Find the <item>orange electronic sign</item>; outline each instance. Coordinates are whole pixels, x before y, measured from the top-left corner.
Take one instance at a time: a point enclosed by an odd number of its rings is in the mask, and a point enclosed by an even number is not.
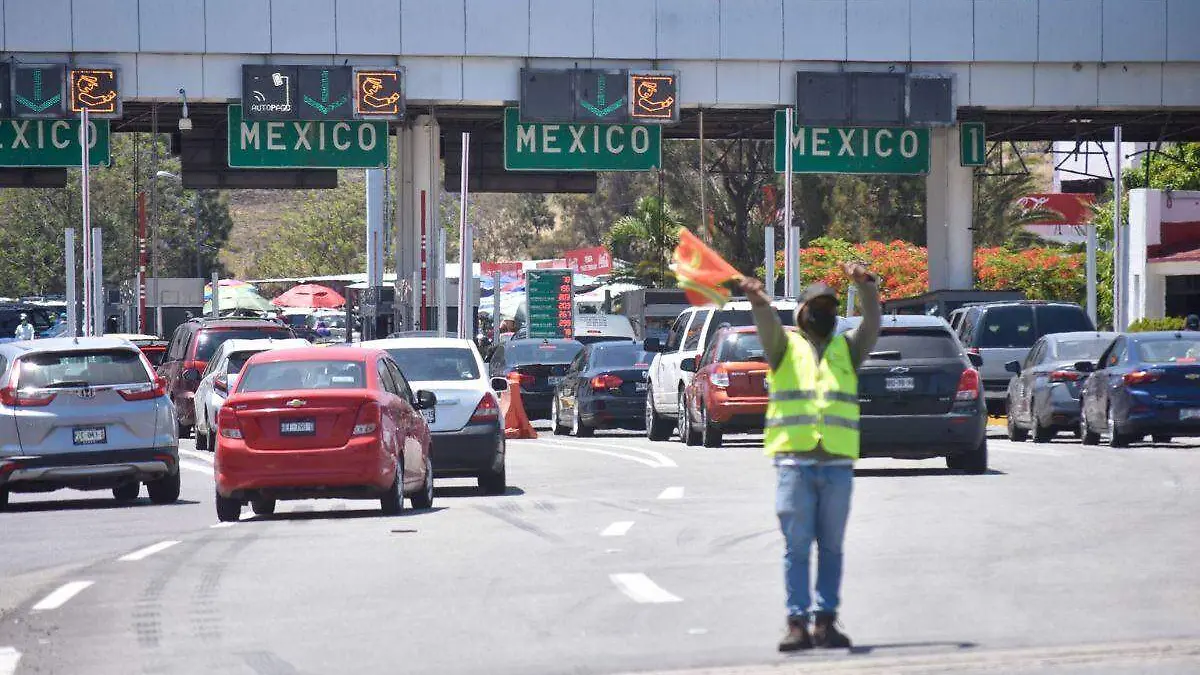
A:
[[[118,71],[114,68],[70,68],[68,72],[69,100],[69,111],[77,114],[85,110],[98,117],[121,117],[121,100],[118,82]]]
[[[399,118],[403,116],[405,107],[405,100],[403,88],[403,69],[376,70],[356,70],[354,74],[355,95],[354,100],[354,111],[356,116],[366,118]]]
[[[678,74],[670,71],[629,71],[630,119],[637,122],[674,123],[679,121],[678,87]]]

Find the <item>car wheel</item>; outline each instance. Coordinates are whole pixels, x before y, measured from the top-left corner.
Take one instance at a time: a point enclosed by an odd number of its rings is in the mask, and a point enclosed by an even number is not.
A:
[[[557,398],[556,396],[552,401],[552,415],[551,415],[553,435],[567,435],[570,431],[568,427],[561,424],[560,411]]]
[[[484,494],[492,496],[502,495],[506,493],[507,489],[506,472],[506,466],[502,465],[499,471],[493,471],[482,474],[478,477],[478,483],[479,487]]]
[[[186,425],[180,422],[177,422],[177,434],[180,439],[189,437],[193,430],[193,425]]]
[[[242,503],[240,500],[224,497],[217,492],[215,497],[215,501],[218,520],[221,522],[237,522],[240,518]]]
[[[664,441],[669,440],[672,427],[670,421],[657,414],[653,405],[652,393],[647,393],[645,407],[645,427],[647,439],[653,441]]]
[[[1090,426],[1087,421],[1086,415],[1081,414],[1078,436],[1083,445],[1091,446],[1098,445],[1100,438],[1100,434],[1091,430]]]
[[[678,396],[677,411],[678,409],[677,426],[677,430],[681,442],[688,446],[697,446],[700,442],[700,434],[695,431],[688,410],[688,403],[685,393],[681,391]]]
[[[122,503],[126,503],[135,501],[139,497],[141,486],[140,482],[133,481],[121,485],[112,489],[112,493],[115,500]]]
[[[1028,431],[1018,426],[1013,415],[1007,415],[1007,421],[1006,423],[1008,440],[1016,442],[1024,442],[1028,437]]]
[[[571,432],[577,437],[590,437],[594,435],[595,429],[582,421],[580,412],[577,404],[572,413],[572,423]]]
[[[257,499],[251,501],[252,512],[256,515],[271,515],[275,513],[276,507],[276,500],[272,499]]]
[[[6,510],[8,504],[9,494],[9,490],[6,488],[0,488],[0,512]]]
[[[434,495],[434,479],[431,459],[427,459],[426,466],[425,479],[420,492],[411,496],[410,500],[413,507],[419,509],[428,509],[432,508]]]
[[[986,473],[988,466],[988,456],[987,441],[986,436],[975,449],[970,451],[947,457],[947,468],[955,470],[961,470],[966,473],[976,475]]]
[[[1042,426],[1036,414],[1031,412],[1033,441],[1036,443],[1046,443],[1052,440],[1057,433],[1052,429]]]
[[[195,444],[197,451],[210,451],[212,450],[210,438],[209,434],[203,433],[196,431],[196,437]]]
[[[1172,436],[1159,434],[1157,435],[1153,435],[1152,439],[1155,444],[1168,444],[1172,442]]]
[[[181,476],[178,470],[173,475],[169,475],[154,481],[148,482],[147,487],[148,494],[152,503],[157,504],[169,504],[174,503],[179,499],[181,486]]]
[[[1110,407],[1107,414],[1108,434],[1108,442],[1110,447],[1117,448],[1127,447],[1130,443],[1130,439],[1126,435],[1122,434]]]
[[[701,417],[701,440],[704,447],[711,448],[717,448],[722,446],[723,442],[723,433],[721,429],[711,421],[708,415],[706,407],[702,407],[700,411]]]
[[[394,478],[392,483],[385,494],[381,498],[381,509],[384,515],[399,515],[403,510],[403,504],[404,498],[402,490],[403,457],[397,463]]]

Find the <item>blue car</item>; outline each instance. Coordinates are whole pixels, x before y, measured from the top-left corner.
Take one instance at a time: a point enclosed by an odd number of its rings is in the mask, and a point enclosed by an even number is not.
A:
[[[595,342],[585,346],[573,360],[554,392],[551,415],[553,432],[557,435],[573,434],[580,437],[592,436],[596,429],[643,429],[649,369],[653,354],[645,351],[639,342]]]
[[[1075,370],[1090,373],[1082,390],[1081,438],[1084,444],[1096,445],[1104,434],[1112,447],[1123,447],[1149,436],[1157,443],[1167,443],[1174,437],[1200,437],[1200,332],[1165,331],[1120,335],[1102,354],[1098,363],[1083,361],[1075,364]]]

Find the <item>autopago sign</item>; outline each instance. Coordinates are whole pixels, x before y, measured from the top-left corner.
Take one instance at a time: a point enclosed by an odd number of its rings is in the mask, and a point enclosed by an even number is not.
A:
[[[19,119],[1,119],[0,124],[0,167],[68,168],[80,166],[82,158],[79,120]],[[89,121],[89,163],[94,166],[107,166],[110,161],[110,131],[109,122],[105,120]]]
[[[793,172],[799,173],[886,174],[920,175],[928,173],[930,160],[930,133],[928,128],[873,127],[810,127],[794,126],[789,138],[785,138],[786,111],[775,111],[775,170],[782,173],[785,169],[784,148],[790,147],[792,151]]]
[[[511,171],[644,171],[661,167],[662,133],[659,125],[587,123],[560,124],[542,123],[521,123],[518,108],[507,108],[505,112],[505,138],[504,153],[505,169]]]
[[[228,163],[231,168],[277,168],[298,169],[321,168],[382,168],[388,165],[388,127],[386,121],[281,121],[243,120],[241,105],[231,104],[228,110]]]

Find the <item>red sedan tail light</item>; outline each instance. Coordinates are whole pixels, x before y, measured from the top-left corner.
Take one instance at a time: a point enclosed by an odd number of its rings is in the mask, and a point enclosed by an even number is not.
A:
[[[242,439],[243,435],[238,417],[234,411],[227,407],[222,407],[218,413],[218,425],[219,435],[225,438],[234,439]]]
[[[379,426],[381,419],[381,410],[379,404],[373,401],[363,403],[359,410],[352,433],[355,436],[359,436],[372,434],[376,432]]]
[[[117,393],[126,401],[134,401],[149,400],[166,395],[166,381],[162,378],[155,378],[153,382],[124,387],[116,389]]]
[[[603,374],[592,378],[591,383],[591,388],[595,391],[601,391],[621,388],[623,380],[618,376],[611,374]]]
[[[1159,380],[1163,375],[1162,371],[1152,370],[1148,371],[1137,371],[1125,374],[1122,379],[1126,385],[1136,385],[1153,383]]]
[[[965,368],[961,374],[956,394],[956,401],[974,401],[978,399],[980,394],[980,379],[978,371],[972,368]]]
[[[468,422],[474,424],[495,422],[499,417],[499,406],[494,395],[489,393],[483,396]]]
[[[1059,370],[1052,372],[1049,376],[1049,382],[1064,382],[1077,381],[1083,378],[1083,374],[1077,371],[1069,370]]]

